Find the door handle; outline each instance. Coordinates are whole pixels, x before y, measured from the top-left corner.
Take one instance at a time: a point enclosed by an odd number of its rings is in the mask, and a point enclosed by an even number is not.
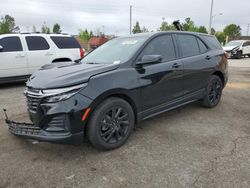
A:
[[[17,58],[21,58],[25,57],[25,54],[19,54],[15,56]]]
[[[172,66],[172,68],[178,68],[182,65],[178,63],[174,63]]]
[[[206,60],[210,60],[212,58],[210,56],[206,56],[205,58]]]
[[[49,52],[44,55],[49,56],[53,55],[54,54]]]

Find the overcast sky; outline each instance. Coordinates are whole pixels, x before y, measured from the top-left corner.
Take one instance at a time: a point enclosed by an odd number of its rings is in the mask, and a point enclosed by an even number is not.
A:
[[[211,0],[112,0],[41,0],[0,0],[0,15],[9,14],[15,18],[16,24],[20,27],[22,32],[32,31],[33,24],[39,30],[45,21],[48,26],[52,27],[54,23],[59,23],[64,33],[77,34],[79,29],[89,29],[95,32],[99,29],[102,33],[103,29],[106,34],[124,35],[129,33],[129,5],[133,5],[133,14],[132,18],[133,24],[137,21],[139,21],[141,26],[144,26],[150,30],[154,30],[159,29],[163,16],[169,23],[179,18],[182,22],[186,17],[190,17],[194,21],[196,25],[204,25],[208,27]],[[240,25],[242,29],[242,34],[246,36],[247,24],[250,23],[250,0],[214,0],[214,7],[213,14],[218,16],[214,17],[212,26],[217,30],[222,30],[225,25],[232,23]],[[223,15],[218,15],[216,14],[223,13]]]

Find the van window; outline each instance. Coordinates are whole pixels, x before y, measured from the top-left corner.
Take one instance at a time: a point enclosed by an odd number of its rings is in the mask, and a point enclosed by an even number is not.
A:
[[[16,36],[12,36],[14,37],[7,37],[0,39],[0,44],[3,48],[2,52],[8,52],[21,51],[23,50],[20,38]]]
[[[52,36],[50,37],[52,40],[56,45],[59,49],[64,49],[77,48],[81,48],[81,47],[75,38],[71,37],[56,36]]]
[[[200,50],[195,36],[191,35],[187,35],[179,34],[178,36],[177,34],[178,41],[181,48],[182,53],[182,57],[187,57],[194,56],[200,54]]]
[[[161,55],[163,59],[161,60],[164,62],[173,60],[176,58],[175,49],[173,42],[172,36],[170,35],[164,35],[156,38],[151,41],[147,45],[143,50],[141,54],[139,59],[143,57],[141,56],[148,55]]]
[[[25,37],[27,44],[28,48],[30,51],[41,50],[48,50],[50,48],[49,45],[45,39],[46,38],[44,38],[40,36],[27,36]]]

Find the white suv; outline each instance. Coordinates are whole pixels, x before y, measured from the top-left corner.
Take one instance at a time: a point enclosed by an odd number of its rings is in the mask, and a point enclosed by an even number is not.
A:
[[[69,61],[76,61],[81,59],[84,55],[84,51],[79,44],[75,38],[69,35],[59,34],[5,34],[0,36],[0,83],[3,83],[15,81],[25,80],[35,71],[39,69],[43,65],[52,63],[56,62]]]
[[[243,56],[247,56],[246,55],[250,57],[250,41],[240,40],[234,40],[229,42],[222,48],[228,53],[229,57],[231,57],[239,59]]]

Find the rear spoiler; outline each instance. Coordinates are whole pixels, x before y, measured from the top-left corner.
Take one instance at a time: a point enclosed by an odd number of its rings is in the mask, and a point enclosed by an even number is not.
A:
[[[177,20],[173,22],[173,24],[178,31],[183,31],[183,29],[182,25],[181,25],[179,20]]]

